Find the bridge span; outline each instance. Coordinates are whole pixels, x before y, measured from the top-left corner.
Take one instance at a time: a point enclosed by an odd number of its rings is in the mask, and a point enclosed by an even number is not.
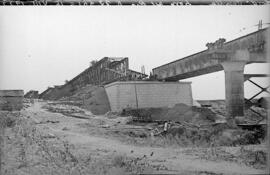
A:
[[[232,118],[244,115],[244,68],[246,64],[255,63],[264,63],[268,62],[267,53],[269,53],[269,37],[270,35],[269,28],[265,28],[241,37],[235,39],[231,41],[227,42],[222,38],[213,43],[208,43],[205,45],[209,48],[203,51],[174,61],[160,66],[153,69],[153,74],[157,79],[165,81],[176,81],[222,70],[225,70],[226,101],[227,117]]]

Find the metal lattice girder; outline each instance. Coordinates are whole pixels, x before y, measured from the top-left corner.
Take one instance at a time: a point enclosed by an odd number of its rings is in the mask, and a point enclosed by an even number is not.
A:
[[[268,89],[270,86],[264,87],[263,87],[251,80],[250,79],[254,77],[270,77],[270,75],[268,74],[245,74],[244,76],[244,80],[247,81],[248,81],[255,85],[256,86],[262,90],[260,91],[256,94],[247,100],[250,101],[259,95],[264,92],[266,92],[270,94],[270,91],[269,93]]]
[[[261,77],[270,77],[270,74],[244,74],[244,77],[245,81],[251,79],[249,78],[258,77],[256,78]]]
[[[258,104],[251,101],[253,100],[253,99],[259,95],[264,92],[266,92],[270,94],[270,91],[269,93],[268,89],[270,86],[264,87],[263,87],[251,80],[250,79],[255,77],[259,78],[260,77],[270,77],[270,74],[244,74],[244,81],[248,81],[252,83],[254,85],[261,89],[261,90],[250,98],[249,99],[245,99],[245,104],[246,108],[250,110],[257,115],[261,117],[261,120],[258,121],[258,123],[263,120],[264,120],[265,117],[263,116],[259,113],[251,108],[253,106]]]

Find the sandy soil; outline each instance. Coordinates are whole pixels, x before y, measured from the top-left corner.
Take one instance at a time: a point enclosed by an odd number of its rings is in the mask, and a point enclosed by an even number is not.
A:
[[[68,116],[55,112],[51,112],[43,108],[42,107],[47,103],[35,101],[35,103],[31,106],[22,111],[22,114],[35,121],[37,127],[64,140],[66,140],[75,146],[76,154],[84,154],[87,152],[95,152],[97,156],[101,157],[115,153],[124,154],[129,157],[147,157],[148,163],[154,166],[157,165],[166,167],[166,169],[152,171],[151,173],[183,174],[193,174],[193,172],[208,174],[258,174],[265,173],[265,170],[256,169],[246,166],[246,165],[234,162],[221,160],[215,161],[207,160],[198,158],[195,154],[187,154],[187,148],[183,148],[165,147],[167,148],[148,146],[141,146],[123,141],[123,139],[114,136],[110,137],[108,129],[114,129],[118,127],[122,131],[124,127],[128,127],[121,120],[113,119],[109,119],[103,116],[96,116],[89,113],[85,114],[88,119],[79,118]]]

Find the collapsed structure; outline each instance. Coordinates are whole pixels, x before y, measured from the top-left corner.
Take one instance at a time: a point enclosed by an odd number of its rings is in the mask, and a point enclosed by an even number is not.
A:
[[[38,91],[32,90],[31,90],[25,94],[24,97],[25,98],[31,98],[35,99],[39,97],[39,95]]]
[[[50,100],[57,100],[72,95],[88,85],[99,86],[103,86],[105,95],[109,98],[106,98],[110,106],[111,111],[120,111],[126,108],[145,108],[168,107],[172,107],[176,104],[181,103],[191,106],[193,99],[192,101],[191,82],[159,82],[154,79],[146,79],[152,81],[144,81],[147,76],[146,74],[134,71],[129,68],[129,59],[121,57],[115,58],[109,57],[105,57],[94,64],[65,84],[61,86],[56,86],[53,88],[49,88],[40,94],[39,98]],[[83,100],[83,105],[90,105],[85,103],[88,100]],[[90,96],[95,94],[91,92]]]
[[[39,95],[39,98],[50,100],[55,100],[63,97],[72,95],[72,93],[88,84],[97,85],[104,85],[116,81],[123,81],[143,79],[148,76],[146,74],[142,73],[129,69],[129,59],[126,57],[105,57],[100,60],[69,81],[63,85],[59,86],[50,87]]]
[[[165,94],[176,102],[183,102],[175,100],[177,97],[171,97],[169,92],[172,87],[168,87],[164,92],[160,89],[168,82],[177,82],[180,80],[218,71],[225,70],[226,102],[227,119],[232,119],[238,116],[244,116],[244,111],[245,107],[249,108],[253,105],[251,100],[263,92],[268,92],[267,88],[260,87],[262,91],[249,99],[245,99],[244,94],[244,82],[253,77],[262,77],[262,75],[248,74],[244,74],[244,68],[246,64],[257,63],[267,63],[267,50],[269,29],[265,28],[238,38],[228,42],[222,38],[213,43],[206,43],[208,49],[203,51],[169,63],[157,67],[152,70],[153,75],[149,79],[152,83],[148,83],[146,90],[150,89],[149,94],[144,94],[146,96],[152,93],[153,96],[147,96],[153,101],[161,101],[154,98],[153,91],[158,95]],[[119,58],[105,57],[62,86],[56,86],[47,90],[40,94],[39,98],[55,100],[65,96],[70,96],[72,93],[88,84],[97,85],[105,85],[107,95],[108,95],[113,110],[119,110],[126,106],[130,105],[134,107],[134,101],[138,96],[138,94],[132,95],[137,85],[142,88],[142,84],[135,82],[131,83],[127,81],[142,80],[148,75],[146,75],[129,69],[129,65],[128,58]],[[109,85],[108,84],[117,81],[126,81],[125,83]],[[178,91],[185,94],[191,89],[190,85],[188,89]],[[162,81],[162,83],[156,84],[152,81]],[[153,87],[153,83],[160,87],[151,89]],[[124,99],[123,96],[128,97],[132,99]],[[135,106],[138,108],[138,98]],[[161,105],[168,105],[165,101]],[[155,104],[149,107],[156,107]],[[249,102],[245,106],[245,101]],[[123,88],[123,93],[120,89]],[[193,99],[190,94],[190,99]]]

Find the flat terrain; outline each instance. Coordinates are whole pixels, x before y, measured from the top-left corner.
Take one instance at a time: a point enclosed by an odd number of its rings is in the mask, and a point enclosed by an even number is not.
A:
[[[5,152],[2,159],[6,159],[2,171],[5,174],[104,174],[137,174],[141,173],[160,174],[261,174],[266,172],[264,168],[249,166],[243,160],[237,159],[237,154],[243,147],[182,147],[178,145],[174,142],[166,143],[157,137],[150,136],[150,131],[154,124],[137,125],[129,124],[131,118],[117,116],[116,114],[94,115],[90,112],[80,108],[73,106],[54,104],[49,104],[45,101],[36,101],[21,111],[19,115],[26,122],[30,123],[20,127],[28,126],[36,129],[31,129],[31,134],[22,137],[19,145],[26,145],[23,154],[19,148],[14,149],[15,145],[15,140],[17,130],[7,128],[5,131]],[[264,145],[245,146],[246,148],[255,147],[259,149],[266,149]],[[16,149],[19,155],[24,155],[20,161],[11,156],[17,154]],[[24,141],[28,139],[35,140],[37,131],[43,137],[38,137],[37,141]],[[46,166],[51,167],[50,172]],[[56,159],[60,161],[51,162]],[[67,150],[64,152],[58,149]],[[39,148],[44,148],[41,152]],[[7,151],[12,149],[12,153]],[[24,161],[24,166],[20,163]],[[47,162],[42,164],[39,162]]]

